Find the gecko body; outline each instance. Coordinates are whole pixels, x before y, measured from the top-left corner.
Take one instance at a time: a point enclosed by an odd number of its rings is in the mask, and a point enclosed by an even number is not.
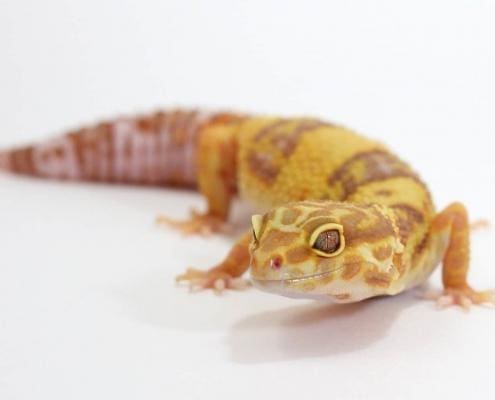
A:
[[[469,225],[466,209],[459,203],[454,203],[441,212],[436,211],[429,190],[414,170],[381,143],[364,137],[344,127],[311,118],[285,118],[261,117],[230,113],[207,113],[177,110],[129,118],[122,118],[74,131],[47,142],[0,153],[0,168],[16,173],[51,178],[109,182],[196,187],[206,198],[209,207],[204,214],[194,213],[188,221],[176,221],[164,216],[160,220],[187,233],[221,231],[227,221],[232,201],[235,196],[253,204],[260,213],[252,217],[252,229],[240,238],[223,261],[209,270],[189,269],[177,279],[202,288],[238,288],[241,284],[240,278],[249,268],[252,281],[260,289],[292,297],[321,298],[341,303],[358,301],[375,296],[393,295],[422,284],[442,261],[444,291],[431,295],[442,304],[457,304],[464,306],[494,301],[492,293],[475,291],[466,283],[469,260]]]

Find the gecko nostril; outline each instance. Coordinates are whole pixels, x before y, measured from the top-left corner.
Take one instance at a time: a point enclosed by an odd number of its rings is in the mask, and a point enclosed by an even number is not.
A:
[[[280,269],[282,265],[282,261],[281,257],[278,256],[273,258],[270,261],[270,266],[272,269],[276,269],[276,270]]]

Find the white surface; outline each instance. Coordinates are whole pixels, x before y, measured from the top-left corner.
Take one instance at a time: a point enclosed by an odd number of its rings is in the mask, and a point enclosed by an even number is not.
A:
[[[485,398],[493,398],[495,311],[478,308],[467,315],[456,309],[441,312],[409,295],[343,307],[286,299],[254,291],[217,297],[209,293],[191,295],[173,285],[173,277],[188,265],[209,266],[223,256],[231,242],[228,238],[183,238],[173,232],[154,228],[151,221],[157,212],[184,217],[191,205],[203,205],[198,195],[176,191],[60,184],[0,176],[0,399],[180,399],[237,398],[328,399],[467,398],[473,392]],[[495,60],[493,47],[495,6],[487,1],[343,2],[196,1],[27,1],[4,0],[0,2],[0,147],[35,139],[105,116],[174,105],[202,105],[281,114],[309,114],[338,121],[385,141],[416,166],[431,187],[440,208],[454,200],[464,200],[474,216],[495,220],[495,164],[494,149]],[[471,281],[479,288],[495,287],[494,230],[474,234]]]

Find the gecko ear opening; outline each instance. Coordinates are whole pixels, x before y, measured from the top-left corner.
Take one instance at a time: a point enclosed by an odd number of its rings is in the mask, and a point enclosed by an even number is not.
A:
[[[253,231],[253,236],[255,241],[258,241],[260,237],[261,230],[262,224],[262,215],[253,215],[251,218],[252,225]]]
[[[328,223],[320,226],[314,230],[309,239],[309,244],[314,252],[319,255],[325,257],[333,257],[338,255],[345,249],[345,240],[343,232],[343,226],[335,223]]]

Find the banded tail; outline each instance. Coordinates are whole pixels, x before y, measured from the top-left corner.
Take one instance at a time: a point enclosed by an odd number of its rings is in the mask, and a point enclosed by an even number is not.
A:
[[[195,111],[170,111],[129,118],[121,118],[73,131],[48,141],[0,153],[0,170],[7,170],[13,173],[46,178],[155,185],[195,186],[197,182],[196,154],[198,138],[205,126],[217,123],[226,123],[240,118],[232,114],[220,113],[207,113]]]

